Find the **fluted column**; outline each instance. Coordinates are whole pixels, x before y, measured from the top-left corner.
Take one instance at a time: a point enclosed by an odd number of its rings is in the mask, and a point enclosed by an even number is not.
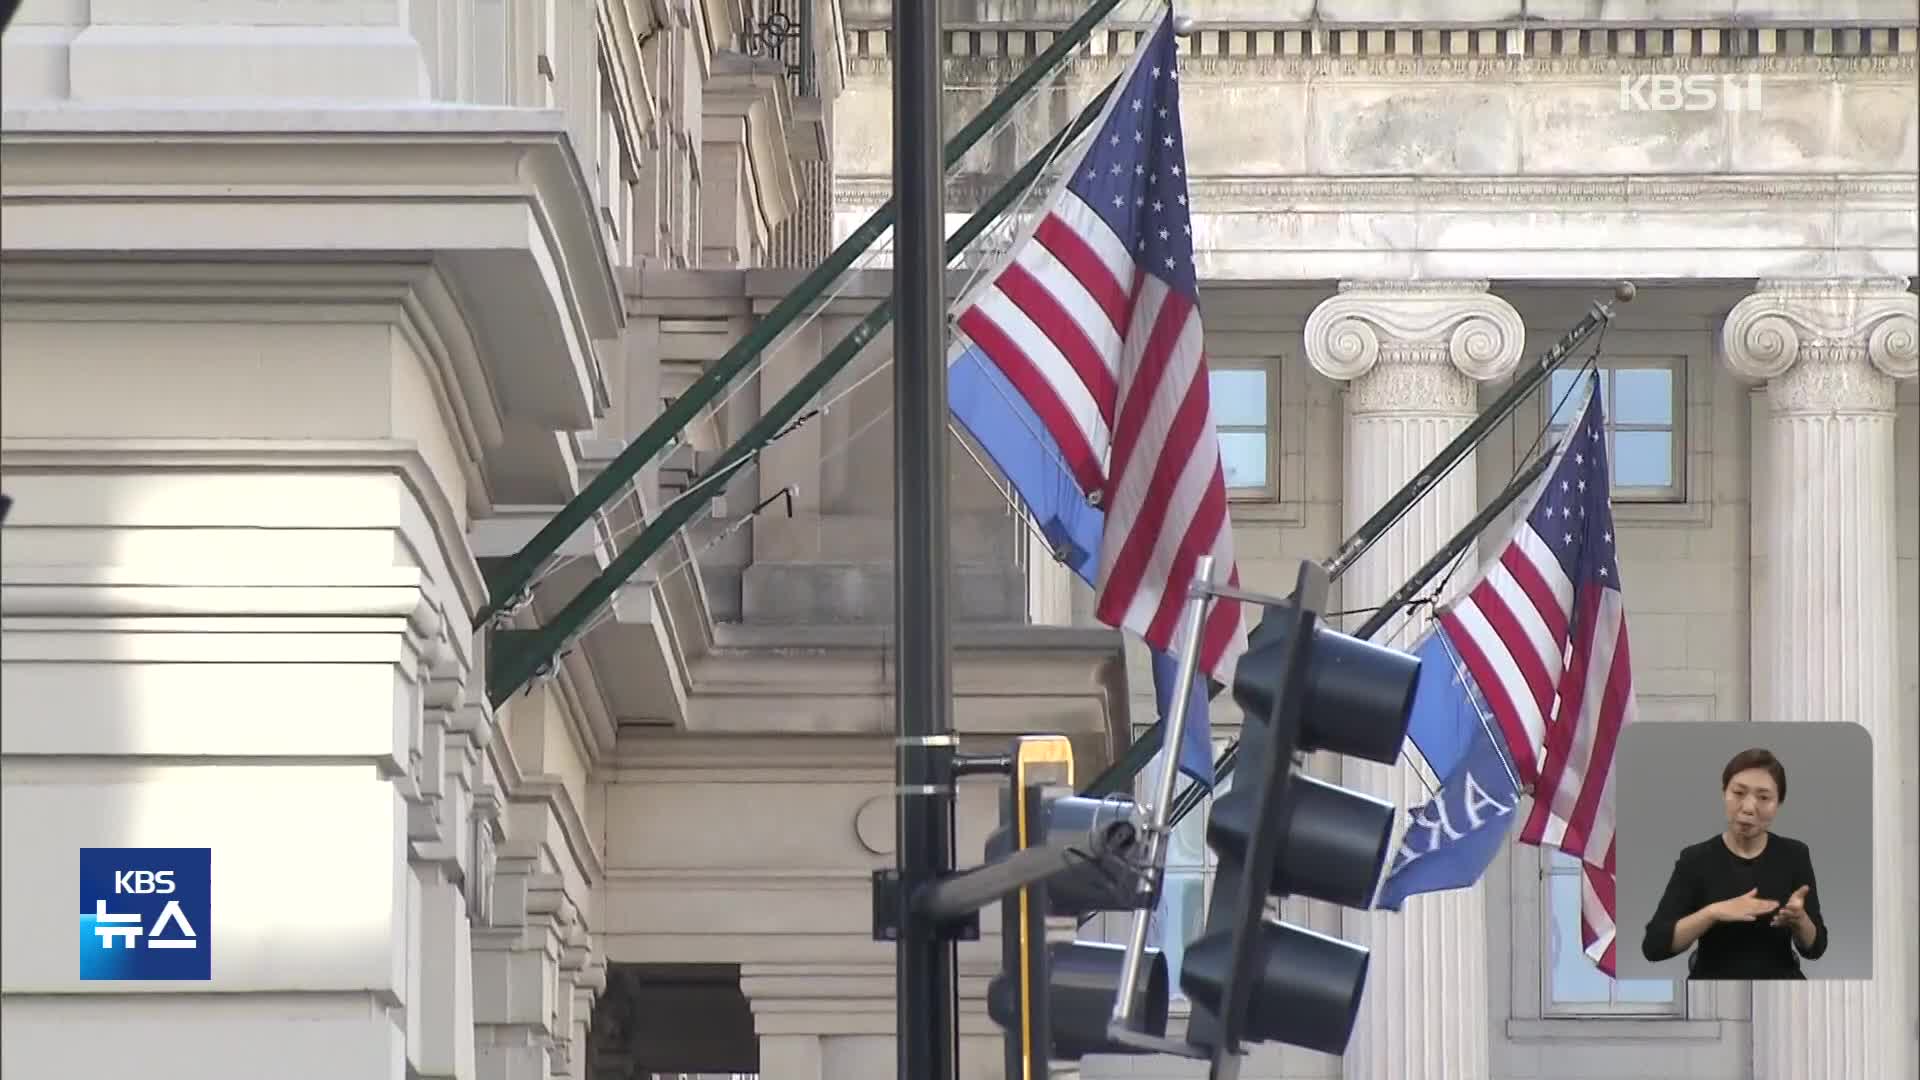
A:
[[[1753,627],[1769,685],[1756,720],[1858,723],[1874,738],[1873,979],[1755,985],[1753,1039],[1757,1080],[1870,1080],[1914,1074],[1907,967],[1911,964],[1912,898],[1905,895],[1900,771],[1911,763],[1913,731],[1897,710],[1895,380],[1914,377],[1920,341],[1920,299],[1906,291],[1903,279],[1802,282],[1767,281],[1733,308],[1723,329],[1723,354],[1736,373],[1766,381],[1771,417],[1763,434],[1770,447],[1770,479],[1765,498],[1765,610]]]
[[[1484,280],[1411,283],[1347,283],[1312,313],[1306,324],[1306,350],[1312,365],[1325,376],[1347,382],[1343,514],[1349,534],[1471,422],[1477,411],[1477,383],[1511,373],[1524,345],[1524,323],[1510,304],[1487,293]],[[1359,1023],[1343,1062],[1346,1076],[1370,1080],[1482,1080],[1489,1075],[1485,906],[1479,887],[1411,897],[1400,912],[1346,912],[1346,937],[1373,950]],[[1381,603],[1478,510],[1474,460],[1469,456],[1342,577],[1342,606],[1351,609]],[[1343,781],[1405,808],[1427,802],[1426,789],[1410,767],[1348,761]],[[1374,640],[1408,647],[1422,628],[1398,620]],[[1454,576],[1455,586],[1472,581],[1475,571],[1470,555]]]

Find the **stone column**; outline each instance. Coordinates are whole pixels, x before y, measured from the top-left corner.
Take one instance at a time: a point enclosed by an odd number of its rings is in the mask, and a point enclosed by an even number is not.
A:
[[[1524,324],[1512,305],[1487,293],[1485,281],[1349,282],[1311,314],[1304,329],[1308,357],[1320,374],[1349,383],[1346,398],[1343,531],[1349,534],[1477,415],[1477,383],[1510,374],[1524,349]],[[1400,912],[1345,912],[1346,937],[1371,948],[1372,961],[1358,1025],[1344,1060],[1345,1076],[1381,1080],[1418,1076],[1432,1080],[1478,1080],[1489,1074],[1485,902],[1479,887],[1411,897]],[[1475,465],[1469,456],[1342,577],[1340,605],[1351,610],[1382,602],[1479,509]],[[1407,808],[1427,802],[1426,788],[1410,766],[1346,762],[1344,782]],[[1409,648],[1422,628],[1395,622],[1375,640]],[[1472,582],[1476,568],[1468,561],[1454,575],[1455,586]]]
[[[1810,1077],[1856,1080],[1912,1075],[1914,1037],[1910,1023],[1911,897],[1903,894],[1902,768],[1910,761],[1912,730],[1902,731],[1897,705],[1895,514],[1897,477],[1895,380],[1914,377],[1920,350],[1920,301],[1897,278],[1841,281],[1767,281],[1733,308],[1723,329],[1723,351],[1734,372],[1766,382],[1771,415],[1765,434],[1770,462],[1765,508],[1764,612],[1752,631],[1764,637],[1754,652],[1769,683],[1754,720],[1852,722],[1866,727],[1875,743],[1873,786],[1873,980],[1754,985],[1755,1077],[1764,1080]]]

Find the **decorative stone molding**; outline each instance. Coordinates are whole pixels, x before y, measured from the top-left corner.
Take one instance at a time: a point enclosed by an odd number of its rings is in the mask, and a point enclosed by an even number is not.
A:
[[[1314,368],[1326,377],[1352,383],[1348,408],[1354,411],[1472,411],[1475,381],[1495,380],[1511,372],[1520,358],[1525,336],[1524,322],[1511,304],[1486,292],[1486,281],[1434,281],[1430,282],[1343,282],[1337,295],[1322,303],[1308,316],[1304,331],[1306,352]]]
[[[1914,26],[1766,27],[1673,26],[1432,28],[1415,26],[1348,28],[1321,25],[1310,28],[1200,27],[1181,41],[1184,63],[1212,58],[1321,58],[1345,60],[1392,58],[1432,60],[1514,58],[1724,59],[1751,62],[1757,58],[1812,57],[1847,59],[1912,54],[1917,46]],[[1057,40],[1058,28],[999,26],[948,29],[943,45],[952,58],[1022,58],[1036,55]],[[1093,33],[1075,52],[1080,57],[1127,56],[1137,48],[1144,31],[1110,26]],[[887,57],[891,52],[891,31],[868,26],[848,29],[845,47],[850,58]]]
[[[482,1074],[510,1080],[547,1080],[551,1077],[585,1077],[585,1038],[590,1027],[594,999],[606,986],[606,968],[578,906],[568,895],[564,876],[542,871],[536,858],[513,856],[497,860],[491,925],[474,929],[476,1001],[474,1015],[479,1044],[492,1053],[493,1065]]]
[[[1767,280],[1732,309],[1722,329],[1722,348],[1729,367],[1746,378],[1767,381],[1774,410],[1785,413],[1863,411],[1891,413],[1895,406],[1895,380],[1913,378],[1920,367],[1920,298],[1908,291],[1906,278],[1811,281]]]
[[[1265,213],[1280,205],[1295,210],[1414,204],[1458,208],[1495,207],[1500,209],[1666,205],[1695,206],[1710,202],[1713,212],[1796,203],[1882,203],[1909,209],[1920,196],[1920,183],[1912,177],[1777,176],[1644,176],[1628,177],[1354,177],[1190,178],[1189,192],[1200,213],[1241,212]],[[835,210],[865,214],[881,206],[891,195],[890,178],[838,175],[834,183]],[[946,202],[950,212],[980,206],[1005,181],[999,175],[957,174],[946,185]]]
[[[775,61],[724,52],[716,54],[713,71],[703,91],[701,140],[702,238],[711,265],[749,266],[766,249],[771,231],[794,215],[800,196],[788,134],[793,112],[783,67]]]
[[[1872,55],[1576,55],[1560,56],[1492,50],[1485,53],[1446,56],[1298,54],[1184,55],[1180,62],[1183,81],[1302,80],[1310,78],[1328,81],[1427,78],[1452,81],[1567,78],[1606,79],[1622,76],[1674,74],[1859,77],[1909,74],[1917,69],[1913,51]],[[950,56],[946,64],[982,81],[1004,81],[1041,50],[1029,54]],[[1063,82],[1097,82],[1125,63],[1129,53],[1092,54],[1082,52],[1060,66]],[[892,60],[887,55],[849,55],[849,80],[886,79]]]
[[[491,926],[493,917],[493,894],[498,858],[498,846],[504,839],[504,829],[501,822],[502,802],[494,788],[486,770],[482,769],[472,799],[470,828],[471,848],[468,857],[469,872],[465,883],[469,920],[475,929]],[[479,713],[477,708],[467,712]],[[489,726],[482,731],[491,732]]]

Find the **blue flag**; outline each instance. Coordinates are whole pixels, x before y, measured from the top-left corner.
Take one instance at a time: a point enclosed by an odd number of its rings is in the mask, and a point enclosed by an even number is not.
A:
[[[976,347],[954,352],[949,362],[949,410],[993,461],[1023,502],[1054,550],[1055,557],[1089,585],[1094,586],[1105,517],[1080,492],[1060,450],[1044,424],[1011,383]],[[1181,770],[1210,789],[1213,781],[1211,741],[1205,678],[1196,678],[1190,688],[1187,726],[1178,758]],[[1152,657],[1157,711],[1163,723],[1169,715],[1179,664],[1174,656],[1155,650]]]
[[[1422,661],[1407,733],[1435,777],[1449,777],[1471,748],[1483,715],[1491,714],[1450,638],[1437,625],[1411,652]]]
[[[1414,810],[1376,901],[1376,907],[1398,911],[1407,896],[1472,886],[1483,876],[1505,837],[1519,799],[1506,753],[1482,718],[1490,715],[1477,686],[1459,658],[1444,630],[1436,628],[1415,652],[1423,661],[1409,722],[1409,738],[1443,782],[1435,798]]]

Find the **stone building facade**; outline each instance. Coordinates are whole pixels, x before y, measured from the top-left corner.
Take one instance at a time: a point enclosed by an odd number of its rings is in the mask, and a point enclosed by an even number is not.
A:
[[[3,535],[0,1070],[10,1077],[142,1075],[623,1080],[688,1074],[855,1080],[893,1077],[893,952],[870,938],[869,872],[892,861],[890,340],[883,334],[527,690],[492,705],[483,678],[494,634],[546,621],[891,288],[879,250],[544,570],[529,605],[475,632],[484,579],[887,195],[890,146],[888,5],[878,0],[432,0],[365,2],[28,0],[0,46],[0,473],[16,503]],[[1302,905],[1289,917],[1375,949],[1362,1026],[1346,1059],[1263,1047],[1247,1077],[1881,1079],[1920,1063],[1920,955],[1900,915],[1915,892],[1920,737],[1920,395],[1916,395],[1920,19],[1906,0],[1636,3],[1607,0],[1191,0],[1182,76],[1207,340],[1221,399],[1243,582],[1276,592],[1301,558],[1319,558],[1620,277],[1639,284],[1597,356],[1616,402],[1616,510],[1643,720],[1851,720],[1875,736],[1876,978],[1782,990],[1594,980],[1568,955],[1562,866],[1511,846],[1475,890],[1418,898],[1397,918]],[[1070,735],[1083,773],[1099,769],[1152,714],[1144,657],[1103,626],[962,442],[954,442],[955,718],[969,747],[1041,729]],[[217,948],[211,984],[87,984],[73,964],[74,852],[90,846],[212,846]],[[1374,604],[1507,481],[1551,419],[1530,402],[1341,583],[1339,608]],[[949,181],[956,223],[1122,66],[1151,6],[1128,2]],[[1080,12],[1072,0],[946,0],[950,132]],[[992,917],[961,955],[964,1075],[998,1077],[1000,1041],[983,1008],[999,930]],[[1622,78],[1703,75],[1760,93],[1739,108],[1640,110]],[[1204,850],[1184,835],[1163,925],[1178,926],[1207,895]],[[980,852],[994,797],[988,784],[962,792],[959,850]],[[1085,1077],[1198,1075],[1166,1057],[1087,1060]],[[1407,772],[1369,767],[1343,780],[1405,802],[1421,793]],[[955,268],[956,289],[1009,239],[1000,228]],[[1211,721],[1223,741],[1239,721],[1223,699]]]

